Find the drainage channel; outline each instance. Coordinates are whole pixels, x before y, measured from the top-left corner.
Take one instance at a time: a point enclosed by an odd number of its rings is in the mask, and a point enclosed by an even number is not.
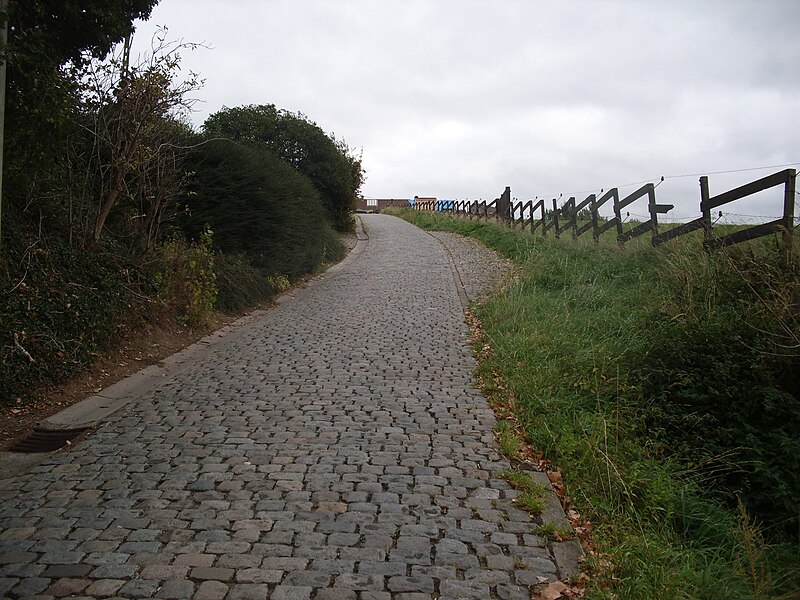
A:
[[[11,445],[7,450],[11,452],[26,453],[40,453],[51,452],[73,444],[86,435],[93,428],[81,428],[57,430],[40,428],[34,428],[32,431]]]

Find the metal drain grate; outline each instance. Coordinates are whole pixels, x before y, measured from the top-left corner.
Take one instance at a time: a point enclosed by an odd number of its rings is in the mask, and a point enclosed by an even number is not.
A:
[[[84,428],[64,430],[51,430],[34,428],[34,430],[13,444],[9,449],[11,452],[32,453],[41,453],[54,451],[74,442],[79,438],[87,433],[92,428]]]

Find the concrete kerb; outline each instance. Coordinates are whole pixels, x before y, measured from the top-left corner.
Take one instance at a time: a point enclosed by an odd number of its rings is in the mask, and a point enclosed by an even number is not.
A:
[[[544,500],[545,508],[541,515],[543,526],[553,526],[564,531],[572,531],[571,524],[567,518],[559,499],[546,473],[532,470],[530,474],[534,481],[546,489]],[[560,542],[551,542],[549,546],[553,559],[557,567],[560,579],[567,580],[578,572],[580,562],[584,555],[583,548],[577,538]],[[446,253],[452,272],[462,307],[466,311],[469,306],[469,300],[454,257],[447,246],[435,236],[426,231],[432,237],[436,240]]]
[[[247,326],[259,320],[267,313],[268,308],[255,311],[212,333],[193,344],[160,361],[158,364],[149,366],[87,398],[45,419],[38,424],[39,428],[53,430],[66,430],[93,427],[134,400],[142,396],[158,385],[164,378],[173,376],[190,367],[205,353],[219,343],[232,341],[246,332]],[[321,279],[335,275],[364,251],[368,238],[364,231],[361,220],[356,218],[357,243],[352,251],[341,261],[308,282],[305,286],[288,291],[277,298],[276,303],[281,304],[297,297],[297,292],[310,288]],[[4,461],[0,456],[0,467]]]
[[[269,310],[259,309],[208,335],[197,342],[150,366],[39,422],[37,428],[51,430],[69,430],[95,427],[112,414],[144,395],[166,378],[177,375],[183,370],[191,367],[197,359],[216,345],[224,341],[228,342],[245,333],[248,325],[260,320]],[[295,298],[324,277],[332,277],[363,252],[369,240],[360,218],[356,218],[357,244],[344,259],[307,283],[303,288],[292,289],[277,298],[275,304],[281,304]],[[0,471],[6,476],[13,476],[34,467],[52,453],[21,453],[0,451]]]
[[[426,230],[423,230],[436,240],[436,241],[444,251],[447,257],[453,276],[460,302],[463,310],[466,311],[469,307],[469,299],[459,271],[456,264],[453,256],[446,244]]]
[[[541,519],[544,526],[553,526],[564,531],[572,531],[572,527],[564,512],[563,508],[553,487],[546,473],[537,471],[531,471],[530,475],[535,482],[546,489],[544,500],[545,508],[541,515]],[[558,542],[550,542],[550,550],[559,572],[559,577],[563,580],[569,579],[578,572],[580,562],[584,554],[580,541],[575,539]]]

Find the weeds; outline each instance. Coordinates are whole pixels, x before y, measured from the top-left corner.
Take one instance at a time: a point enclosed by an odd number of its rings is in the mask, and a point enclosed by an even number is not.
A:
[[[268,286],[276,293],[281,293],[285,291],[290,288],[291,284],[288,278],[284,275],[278,274],[266,276],[265,280]]]
[[[172,303],[178,311],[180,320],[191,326],[204,326],[209,324],[218,294],[212,247],[212,233],[210,229],[205,229],[197,242],[190,244],[179,238],[171,240],[160,247],[155,280],[158,284],[158,295],[166,302]]]
[[[517,458],[521,447],[522,443],[512,423],[505,420],[497,421],[496,430],[498,442],[502,454],[510,458]]]
[[[548,542],[557,542],[573,538],[574,534],[570,531],[564,529],[553,523],[547,523],[535,526],[533,532],[536,535],[542,538]]]
[[[766,545],[760,530],[752,520],[740,499],[739,503],[740,523],[737,531],[740,541],[740,551],[738,555],[739,573],[747,583],[754,600],[766,600],[770,598],[769,591],[772,586],[771,575],[765,563],[765,557]]]
[[[502,385],[516,401],[515,416],[532,446],[562,470],[567,493],[594,525],[594,541],[601,554],[591,558],[598,574],[586,590],[586,598],[655,599],[692,598],[704,599],[789,598],[800,588],[797,539],[800,498],[800,354],[796,347],[800,276],[797,268],[776,270],[778,252],[768,241],[707,255],[696,239],[683,238],[658,249],[632,242],[624,251],[604,242],[544,239],[487,222],[405,211],[404,217],[425,227],[470,234],[519,264],[521,276],[506,292],[477,309],[485,336],[475,343],[491,347],[478,370],[500,376],[492,385]],[[766,524],[754,526],[752,514]]]
[[[498,474],[499,477],[508,481],[513,487],[521,492],[519,496],[513,500],[516,507],[534,514],[538,514],[544,511],[545,505],[544,500],[547,490],[541,485],[535,482],[529,474],[524,471],[512,469],[504,471]]]

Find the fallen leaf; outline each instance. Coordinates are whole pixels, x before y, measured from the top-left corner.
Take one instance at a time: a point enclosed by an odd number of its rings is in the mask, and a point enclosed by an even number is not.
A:
[[[541,598],[544,600],[556,600],[562,597],[563,593],[567,590],[567,586],[561,581],[556,581],[547,586],[540,594]]]
[[[561,483],[562,481],[562,473],[559,471],[548,471],[547,476],[551,483],[555,484],[556,483]]]

